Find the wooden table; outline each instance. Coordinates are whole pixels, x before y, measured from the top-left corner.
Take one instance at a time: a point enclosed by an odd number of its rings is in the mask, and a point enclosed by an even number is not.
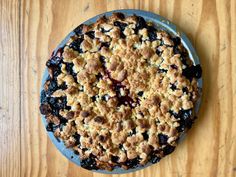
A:
[[[67,34],[80,23],[97,14],[115,9],[130,8],[147,10],[160,14],[173,22],[188,35],[196,49],[202,63],[204,83],[203,98],[198,120],[184,141],[173,154],[163,159],[160,163],[134,173],[124,175],[116,175],[121,177],[168,177],[172,176],[181,177],[189,176],[194,177],[236,176],[236,73],[236,0],[230,0],[121,0],[43,0],[0,0],[0,88],[0,177],[7,177],[60,177],[64,176],[73,177],[110,177],[115,175],[106,175],[89,172],[71,163],[63,156],[57,150],[50,141],[42,124],[38,109],[39,103],[39,91],[43,72],[45,68],[45,63],[51,52],[63,38]]]

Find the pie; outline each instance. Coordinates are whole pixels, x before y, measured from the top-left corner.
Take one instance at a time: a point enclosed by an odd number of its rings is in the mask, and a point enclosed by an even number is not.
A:
[[[180,36],[175,36],[157,27],[151,21],[146,21],[143,17],[135,15],[127,16],[121,13],[113,13],[110,17],[103,16],[94,23],[89,25],[82,24],[74,30],[74,35],[67,41],[66,45],[54,52],[46,64],[49,74],[41,94],[40,112],[44,115],[47,121],[47,131],[52,131],[57,139],[64,142],[66,148],[72,149],[80,158],[82,167],[91,170],[101,169],[110,171],[117,167],[128,169],[143,166],[149,162],[155,163],[165,156],[173,152],[181,135],[190,128],[195,119],[194,110],[195,105],[200,96],[200,90],[197,82],[202,72],[200,65],[194,65],[181,41]]]

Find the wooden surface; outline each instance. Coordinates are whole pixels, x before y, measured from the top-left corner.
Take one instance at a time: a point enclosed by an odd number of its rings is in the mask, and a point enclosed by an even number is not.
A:
[[[89,177],[173,177],[183,177],[187,176],[194,177],[236,176],[236,73],[236,0],[121,0],[98,0],[94,1],[84,0],[0,0],[0,124],[0,177]],[[45,68],[45,63],[51,52],[64,37],[68,33],[79,24],[89,18],[102,12],[124,8],[131,8],[147,10],[160,14],[173,22],[188,35],[196,49],[202,63],[204,84],[203,98],[198,120],[184,141],[178,147],[175,152],[157,164],[137,172],[124,175],[104,175],[90,172],[71,163],[59,153],[50,141],[42,124],[38,109],[39,103],[39,91],[43,72]]]

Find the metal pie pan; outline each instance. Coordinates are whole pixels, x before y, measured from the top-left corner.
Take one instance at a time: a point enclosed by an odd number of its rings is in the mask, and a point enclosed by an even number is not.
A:
[[[136,14],[136,15],[141,16],[146,20],[152,22],[157,28],[162,29],[168,32],[173,35],[181,37],[181,41],[184,46],[187,50],[189,54],[190,59],[192,60],[195,65],[200,64],[199,59],[194,48],[193,47],[191,43],[187,37],[183,32],[179,31],[175,25],[163,17],[161,16],[147,11],[131,9],[124,9],[122,10],[116,10],[108,12],[103,13],[92,18],[84,22],[83,24],[90,24],[96,22],[96,20],[102,16],[110,16],[115,12],[120,12],[128,16]],[[72,149],[70,149],[66,148],[63,142],[64,141],[58,141],[58,139],[54,136],[53,132],[47,132],[48,135],[50,139],[59,151],[66,157],[71,161],[79,166],[81,166],[79,156],[74,153]],[[109,174],[121,174],[133,172],[139,170],[140,170],[149,166],[153,164],[149,162],[144,166],[126,170],[123,169],[118,167],[113,170],[114,171],[100,170],[91,170],[91,171],[100,173]],[[75,34],[72,30],[57,47],[54,51],[56,53],[59,48],[63,47],[71,36],[75,35]],[[43,85],[49,76],[48,70],[46,69],[43,75],[41,87],[40,92],[43,90]],[[201,99],[200,97],[195,106],[195,115],[198,111],[200,106]],[[202,89],[202,78],[198,79],[198,86],[201,91]],[[42,120],[45,127],[47,126],[47,123],[44,115],[42,115]],[[185,136],[185,133],[181,135],[179,142],[183,140]]]

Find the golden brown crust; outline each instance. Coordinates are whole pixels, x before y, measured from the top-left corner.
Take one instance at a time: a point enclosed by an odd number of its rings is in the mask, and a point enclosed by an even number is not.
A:
[[[144,23],[141,17],[135,16],[126,17],[120,13],[115,13],[108,18],[102,17],[94,24],[82,26],[82,32],[72,37],[64,48],[61,57],[62,63],[57,66],[49,66],[51,80],[47,81],[44,88],[45,92],[49,91],[55,73],[59,72],[56,78],[58,88],[49,97],[54,99],[61,104],[60,98],[66,99],[66,105],[62,106],[56,117],[55,112],[58,108],[47,99],[40,107],[49,122],[57,125],[62,124],[63,116],[66,121],[62,129],[56,128],[54,135],[64,141],[66,146],[72,148],[79,153],[81,159],[87,159],[92,157],[96,164],[95,168],[111,170],[117,165],[127,169],[133,167],[129,164],[135,160],[139,160],[139,164],[143,165],[150,161],[163,157],[175,147],[180,134],[188,128],[185,124],[192,123],[192,110],[199,95],[196,78],[184,76],[185,69],[193,65],[181,43],[177,44],[173,37],[164,31],[154,30],[151,23]],[[54,55],[50,60],[56,60]],[[63,83],[67,87],[62,89]]]

